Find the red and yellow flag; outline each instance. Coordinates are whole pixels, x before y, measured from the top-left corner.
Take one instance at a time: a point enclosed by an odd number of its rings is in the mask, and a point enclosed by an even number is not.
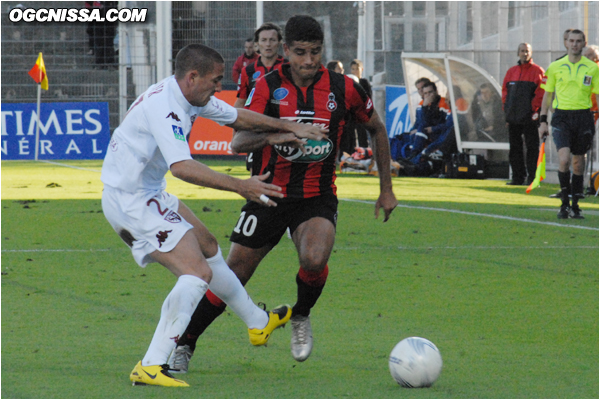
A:
[[[41,52],[40,52],[36,62],[32,69],[29,71],[29,75],[33,78],[36,83],[41,84],[41,88],[48,91],[49,86],[48,79],[45,66]]]
[[[535,178],[526,190],[526,193],[529,193],[531,190],[540,186],[540,182],[544,180],[546,176],[546,166],[545,145],[545,137],[540,147]]]

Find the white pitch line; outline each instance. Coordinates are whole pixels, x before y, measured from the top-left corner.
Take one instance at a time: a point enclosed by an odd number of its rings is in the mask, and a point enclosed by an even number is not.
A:
[[[489,214],[472,212],[440,208],[406,205],[399,204],[398,207],[425,210],[445,212],[475,216],[509,220],[514,221],[554,226],[564,228],[582,229],[587,230],[599,231],[599,228],[590,227],[574,225],[567,225],[554,222],[532,220],[530,219],[519,218],[501,215]],[[349,199],[339,199],[344,201],[371,204],[376,204],[372,201]]]
[[[59,163],[47,160],[39,160],[37,161],[42,162],[60,166],[70,168],[87,171],[96,172],[101,172],[101,170],[92,169],[88,168],[74,166],[66,164]]]

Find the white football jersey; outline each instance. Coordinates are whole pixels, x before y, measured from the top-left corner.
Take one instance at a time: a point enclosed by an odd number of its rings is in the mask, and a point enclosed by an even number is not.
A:
[[[139,96],[129,109],[123,121],[113,133],[102,168],[101,180],[106,185],[130,193],[148,190],[164,190],[166,186],[165,176],[171,164],[192,158],[186,138],[196,117],[202,117],[213,120],[221,125],[234,123],[237,118],[237,110],[225,102],[213,96],[205,107],[193,107],[185,98],[174,77],[171,76],[152,86]]]

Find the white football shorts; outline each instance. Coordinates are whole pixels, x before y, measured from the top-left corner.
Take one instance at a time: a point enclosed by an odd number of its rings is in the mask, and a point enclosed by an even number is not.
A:
[[[150,254],[156,250],[163,252],[168,252],[174,249],[177,244],[188,230],[194,228],[178,212],[179,201],[177,197],[164,191],[152,191],[133,193],[128,193],[105,185],[102,197],[102,207],[105,217],[124,242],[130,247],[135,261],[142,267],[156,261]]]

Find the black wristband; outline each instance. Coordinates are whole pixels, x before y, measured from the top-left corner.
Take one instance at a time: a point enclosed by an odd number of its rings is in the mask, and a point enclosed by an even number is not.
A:
[[[546,123],[547,125],[547,115],[540,115],[540,123]]]

